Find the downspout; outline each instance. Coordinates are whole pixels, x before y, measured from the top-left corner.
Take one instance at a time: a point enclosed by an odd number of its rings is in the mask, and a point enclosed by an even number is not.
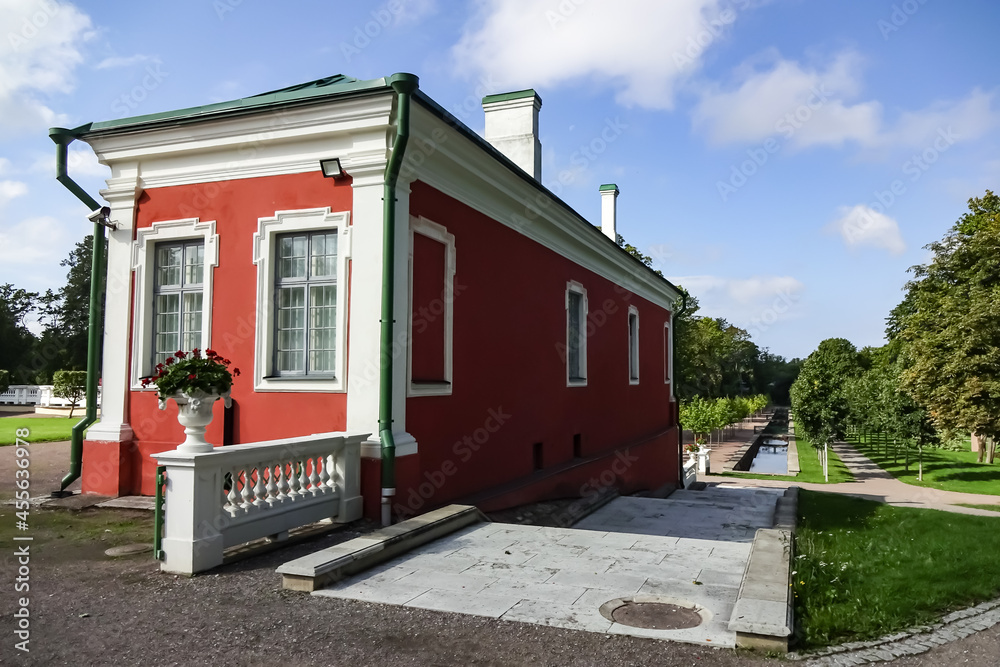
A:
[[[392,430],[393,372],[393,337],[394,311],[396,186],[409,136],[409,124],[411,95],[418,87],[419,78],[412,74],[397,73],[387,79],[397,97],[397,107],[396,136],[391,155],[385,170],[383,208],[382,298],[381,303],[380,356],[379,434],[381,446],[381,517],[384,527],[392,523],[391,504],[395,491],[396,480],[395,469],[395,444]]]
[[[672,374],[673,373],[671,390],[677,400],[676,404],[677,406],[676,419],[678,431],[678,482],[683,489],[684,471],[683,438],[683,426],[680,420],[680,398],[677,389],[677,383],[679,375],[677,371],[678,361],[678,357],[676,351],[678,332],[676,325],[678,318],[683,315],[687,308],[687,293],[685,290],[682,294],[682,304],[680,310],[672,315],[672,326],[673,334],[671,342],[671,355],[673,362]]]
[[[63,477],[59,490],[52,495],[68,495],[65,489],[81,476],[84,431],[96,421],[98,377],[98,363],[101,329],[100,315],[103,259],[105,238],[103,221],[106,215],[99,203],[82,189],[67,173],[68,145],[77,138],[74,131],[61,128],[51,128],[48,135],[57,144],[56,161],[56,179],[71,192],[92,211],[90,218],[94,220],[89,311],[86,400],[86,409],[84,418],[72,428],[70,460],[70,471]]]

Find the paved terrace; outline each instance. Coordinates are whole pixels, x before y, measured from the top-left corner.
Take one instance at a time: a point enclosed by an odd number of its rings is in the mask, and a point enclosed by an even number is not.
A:
[[[676,492],[667,499],[626,497],[614,500],[570,529],[494,523],[477,524],[314,594],[460,613],[594,632],[629,635],[733,647],[736,635],[727,629],[756,528],[771,527],[778,490],[736,488]],[[699,606],[706,621],[694,628],[678,630],[650,630],[626,626],[607,619],[599,612],[602,603],[636,595],[664,596]]]

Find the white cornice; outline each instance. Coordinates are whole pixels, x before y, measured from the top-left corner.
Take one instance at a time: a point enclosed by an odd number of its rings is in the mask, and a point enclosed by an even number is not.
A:
[[[144,188],[149,188],[318,171],[320,158],[340,157],[343,164],[366,168],[384,166],[387,156],[387,139],[391,129],[392,96],[388,93],[332,103],[195,123],[181,124],[117,133],[98,134],[84,138],[94,149],[100,162],[112,168],[112,181],[123,176],[123,171],[135,170]]]

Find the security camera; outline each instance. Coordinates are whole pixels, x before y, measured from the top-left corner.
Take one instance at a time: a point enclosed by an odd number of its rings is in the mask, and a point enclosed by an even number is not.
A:
[[[87,217],[91,222],[100,223],[106,223],[110,215],[110,208],[106,206],[91,212]]]

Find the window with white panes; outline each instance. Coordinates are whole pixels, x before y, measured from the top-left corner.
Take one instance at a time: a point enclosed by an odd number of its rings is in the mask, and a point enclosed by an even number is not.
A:
[[[163,242],[156,244],[154,262],[152,361],[153,367],[178,350],[188,351],[202,345],[202,323],[203,319],[205,251],[204,242],[200,241]]]
[[[275,289],[274,294],[275,314],[273,376],[297,376],[334,377],[336,369],[337,268],[337,247],[338,239],[336,229],[310,232],[291,233],[278,236],[275,245]]]

